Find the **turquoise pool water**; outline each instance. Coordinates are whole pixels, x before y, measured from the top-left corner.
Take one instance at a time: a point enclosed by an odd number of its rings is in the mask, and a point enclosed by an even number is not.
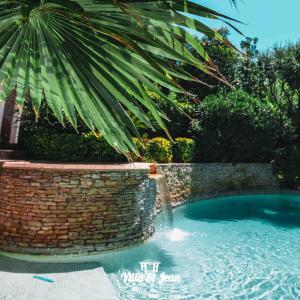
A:
[[[153,238],[145,244],[126,250],[120,251],[103,256],[100,262],[109,274],[114,284],[118,288],[121,299],[186,299],[300,299],[300,197],[287,195],[249,195],[217,198],[190,204],[174,209],[174,228],[170,229],[163,215],[159,216],[157,223],[157,230]],[[152,274],[148,266],[147,273],[141,267],[140,262],[159,262],[158,272]]]

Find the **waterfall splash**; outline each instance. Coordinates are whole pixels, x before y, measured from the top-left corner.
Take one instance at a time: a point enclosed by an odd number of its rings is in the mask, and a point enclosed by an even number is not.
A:
[[[183,241],[192,234],[184,231],[179,228],[174,228],[166,233],[166,237],[172,242],[176,242]]]
[[[168,221],[168,225],[172,228],[173,228],[173,214],[170,196],[169,189],[167,184],[166,177],[162,175],[157,175],[156,178],[156,180],[158,184],[158,190],[160,197],[162,211],[165,216],[166,216]]]
[[[185,232],[179,228],[174,228],[173,213],[169,189],[167,183],[166,177],[164,175],[156,174],[152,174],[151,176],[156,182],[157,187],[160,200],[160,204],[162,211],[163,215],[167,218],[167,221],[169,228],[165,233],[167,239],[172,242],[179,242],[184,240],[190,236],[191,235],[189,232]]]

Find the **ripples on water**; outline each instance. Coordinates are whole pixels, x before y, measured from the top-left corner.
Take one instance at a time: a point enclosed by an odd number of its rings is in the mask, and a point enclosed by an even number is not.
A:
[[[186,205],[176,209],[174,213],[174,229],[170,230],[162,216],[158,217],[157,231],[154,237],[144,245],[121,251],[108,255],[102,263],[120,292],[121,299],[185,299],[300,299],[300,198],[295,196],[271,195],[257,195],[255,196],[239,196],[219,198]],[[160,262],[158,277],[162,273],[180,275],[181,279],[180,283],[167,282],[160,284],[156,281],[152,283],[125,283],[122,277],[122,272],[141,272],[139,262],[144,260]]]

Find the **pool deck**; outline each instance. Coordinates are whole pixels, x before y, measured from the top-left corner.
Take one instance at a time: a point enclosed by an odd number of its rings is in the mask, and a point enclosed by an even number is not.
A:
[[[44,264],[31,263],[7,258],[0,256],[0,300],[79,300],[83,299],[94,300],[115,300],[119,299],[116,291],[112,283],[102,267],[91,264],[80,265],[70,264],[52,264],[48,263]],[[44,281],[42,278],[53,281],[53,282]],[[42,279],[33,278],[38,275]],[[78,269],[79,265],[81,269]]]

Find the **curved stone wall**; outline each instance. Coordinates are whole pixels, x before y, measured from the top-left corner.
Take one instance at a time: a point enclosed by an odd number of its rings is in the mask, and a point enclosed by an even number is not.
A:
[[[24,253],[51,254],[82,253],[116,249],[132,245],[145,240],[151,236],[154,231],[156,211],[160,211],[160,195],[156,193],[156,186],[155,177],[149,178],[149,164],[121,165],[87,165],[55,164],[20,162],[0,162],[0,250]],[[243,193],[247,191],[276,191],[279,187],[270,164],[163,164],[156,167],[157,173],[166,176],[170,194],[171,205],[176,206],[191,200],[213,195],[217,195],[235,192]]]
[[[113,165],[109,166],[85,165],[41,164],[25,162],[5,162],[0,165],[0,249],[14,252],[48,254],[80,253],[114,249],[135,244],[146,239],[154,233],[154,225],[156,198],[155,183],[148,178],[149,169],[148,165]]]

